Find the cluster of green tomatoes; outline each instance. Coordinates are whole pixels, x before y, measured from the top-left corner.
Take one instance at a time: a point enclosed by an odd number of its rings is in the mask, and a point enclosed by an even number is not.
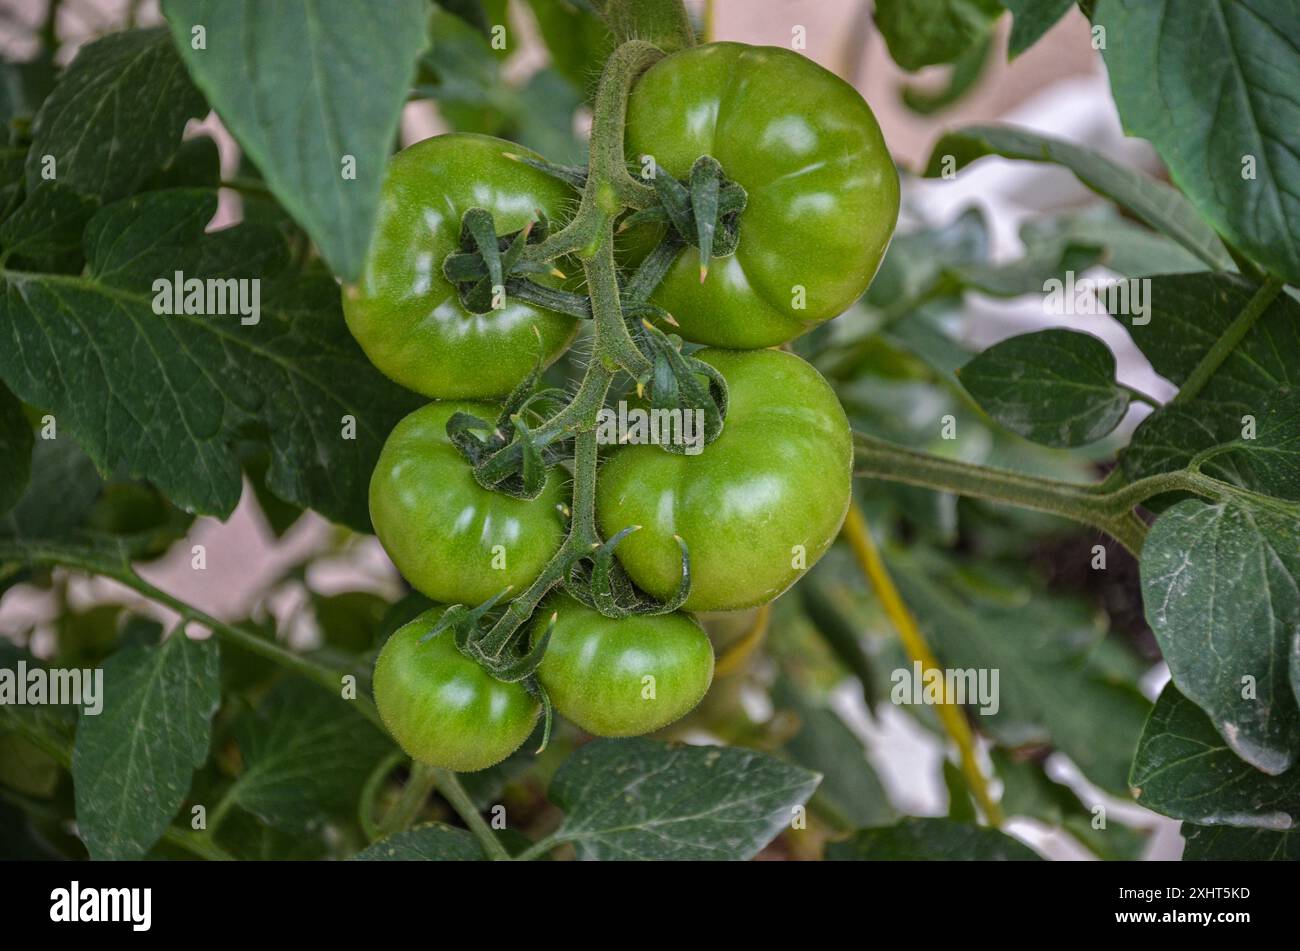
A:
[[[508,261],[539,219],[561,226],[579,205],[573,185],[519,145],[480,135],[446,134],[411,145],[391,159],[364,276],[343,294],[348,326],[374,364],[393,380],[433,400],[401,421],[388,438],[371,479],[370,508],[374,529],[394,564],[413,587],[440,605],[394,632],[376,662],[373,687],[380,714],[403,749],[419,761],[460,771],[488,768],[520,747],[536,726],[544,702],[590,734],[628,737],[660,729],[693,709],[710,687],[715,659],[708,636],[690,612],[739,610],[771,602],[830,547],[849,506],[853,448],[848,421],[830,386],[811,365],[779,346],[842,312],[866,289],[892,233],[898,206],[898,179],[871,111],[852,87],[794,52],[717,42],[668,55],[639,76],[627,102],[624,142],[629,172],[671,176],[686,188],[701,156],[712,157],[745,205],[729,219],[732,236],[701,256],[698,234],[679,226],[690,208],[622,216],[614,250],[623,280],[667,237],[680,249],[650,293],[648,311],[696,367],[726,381],[725,424],[699,455],[670,452],[657,445],[601,446],[593,517],[603,540],[619,536],[615,569],[651,604],[668,604],[683,584],[683,549],[689,554],[689,587],[669,612],[609,612],[559,579],[510,641],[513,655],[545,647],[529,678],[501,678],[437,621],[452,606],[486,606],[530,588],[561,549],[578,506],[563,459],[547,466],[530,498],[485,487],[455,436],[456,419],[496,419],[501,401],[574,344],[583,319],[545,305],[547,292],[580,292],[581,262],[557,261],[526,274],[532,294],[497,294],[487,307],[471,306],[458,272],[477,273],[467,234],[474,215],[491,222]]]

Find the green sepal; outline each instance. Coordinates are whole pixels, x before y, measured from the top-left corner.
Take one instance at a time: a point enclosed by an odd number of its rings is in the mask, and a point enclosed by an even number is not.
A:
[[[625,537],[638,530],[641,526],[628,526],[585,555],[575,558],[566,569],[562,582],[563,589],[580,602],[607,617],[616,619],[633,615],[662,615],[679,610],[689,596],[691,581],[689,548],[683,538],[674,536],[682,553],[681,579],[675,591],[667,600],[661,601],[644,592],[635,585],[615,557],[616,548]]]
[[[669,336],[647,321],[642,321],[637,332],[639,346],[651,361],[651,371],[638,381],[648,390],[652,409],[687,412],[702,410],[704,419],[703,442],[706,446],[721,434],[728,408],[729,392],[725,379],[717,369],[697,358],[681,353],[681,338]],[[686,454],[689,447],[681,443],[664,442],[659,448],[674,454]]]

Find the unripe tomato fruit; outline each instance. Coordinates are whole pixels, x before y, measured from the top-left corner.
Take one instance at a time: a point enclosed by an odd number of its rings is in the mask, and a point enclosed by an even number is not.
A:
[[[380,652],[374,669],[373,694],[383,722],[404,752],[420,762],[460,772],[480,770],[498,763],[521,746],[532,731],[540,713],[540,705],[521,684],[497,681],[474,661],[458,652],[451,632],[446,630],[423,644],[421,640],[444,610],[441,606],[425,612],[393,633]]]
[[[702,628],[688,615],[677,613],[655,616],[636,615],[617,619],[608,618],[563,593],[550,599],[537,613],[532,636],[539,637],[553,613],[558,617],[537,675],[558,712],[591,734],[610,737],[640,735],[665,727],[693,709],[706,694],[712,679],[714,659],[711,643]]]
[[[673,535],[681,534],[690,549],[692,582],[685,610],[730,610],[760,605],[778,596],[819,559],[833,541],[845,517],[850,499],[853,447],[849,423],[830,386],[813,367],[795,355],[780,351],[703,350],[694,355],[719,370],[729,385],[730,405],[722,433],[698,455],[673,455],[654,445],[628,445],[615,450],[598,474],[597,513],[600,530],[607,538],[629,525],[643,526],[623,540],[615,553],[633,581],[658,598],[667,598],[679,582],[681,555]]]
[[[563,541],[565,526],[556,507],[567,500],[563,470],[551,469],[539,498],[528,502],[480,487],[468,463],[447,437],[446,424],[453,412],[462,411],[493,421],[500,409],[490,404],[441,402],[423,406],[400,421],[386,440],[372,475],[369,494],[370,515],[375,532],[392,561],[412,586],[437,602],[477,605],[512,585],[516,595],[535,579]]]
[[[524,228],[540,209],[558,227],[559,219],[575,205],[578,197],[568,186],[538,170],[505,157],[504,152],[537,157],[522,146],[488,136],[456,133],[434,137],[411,145],[392,158],[382,190],[373,237],[360,281],[344,290],[343,301],[348,327],[378,370],[405,387],[433,398],[480,398],[506,395],[535,367],[539,352],[538,333],[548,364],[567,348],[579,326],[573,318],[507,297],[504,307],[485,314],[473,314],[462,306],[456,287],[443,276],[445,257],[460,250],[461,218],[468,209],[480,206],[493,214],[498,236]],[[555,287],[561,280],[544,274],[530,277],[539,283]]]
[[[759,348],[780,344],[845,311],[863,293],[874,275],[895,227],[899,203],[898,175],[871,110],[852,85],[791,50],[726,42],[698,46],[670,55],[651,67],[633,87],[627,114],[626,157],[636,169],[647,154],[666,172],[685,181],[696,159],[706,154],[718,160],[725,175],[745,188],[749,203],[740,215],[738,248],[731,256],[714,259],[706,281],[700,282],[698,249],[687,246],[651,299],[676,318],[682,338],[728,348]],[[654,236],[633,233],[629,240],[644,253]]]

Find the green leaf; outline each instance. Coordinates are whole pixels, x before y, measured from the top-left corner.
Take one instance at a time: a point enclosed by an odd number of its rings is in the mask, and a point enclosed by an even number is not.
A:
[[[243,489],[236,443],[252,435],[268,443],[273,456],[267,483],[276,494],[360,530],[369,530],[366,491],[374,461],[392,424],[419,402],[375,371],[345,328],[336,283],[324,274],[300,275],[284,270],[284,242],[269,228],[247,224],[206,235],[203,229],[216,209],[216,194],[201,189],[153,192],[105,207],[92,218],[85,235],[88,273],[76,277],[3,272],[4,296],[0,301],[0,374],[23,399],[57,415],[61,432],[73,434],[102,471],[147,478],[186,510],[228,517]],[[154,313],[154,282],[180,271],[186,279],[260,279],[260,319],[253,325],[240,315],[171,315]],[[345,416],[355,419],[355,438],[344,438]]]
[[[515,118],[510,131],[512,139],[537,152],[551,161],[563,164],[585,164],[587,157],[586,146],[573,135],[573,116],[582,102],[578,88],[554,70],[544,69],[536,72],[516,95]]]
[[[4,251],[6,264],[12,262],[22,268],[69,273],[80,271],[82,264],[81,251],[83,230],[98,206],[96,201],[58,182],[42,182],[31,191],[23,202],[0,228],[0,246]]]
[[[987,36],[1003,9],[999,0],[877,0],[875,7],[875,21],[885,39],[893,60],[905,70],[914,71],[930,65],[953,62]]]
[[[0,517],[15,506],[26,490],[31,472],[34,443],[34,433],[20,402],[0,381]],[[4,523],[0,520],[0,532]]]
[[[82,713],[78,725],[72,761],[78,831],[93,859],[140,859],[159,838],[188,792],[194,769],[202,765],[208,754],[211,719],[220,702],[219,657],[216,641],[193,641],[178,631],[157,647],[129,646],[110,657],[103,666],[103,710],[97,715]]]
[[[748,860],[792,823],[796,809],[810,798],[820,779],[816,774],[753,751],[723,747],[670,746],[642,739],[597,740],[579,749],[564,762],[550,784],[549,799],[566,813],[555,840],[575,843],[580,859]]]
[[[1300,574],[1300,514],[1288,516],[1236,503],[1209,504],[1189,498],[1162,514],[1150,531],[1141,555],[1141,579],[1146,615],[1180,692],[1206,712],[1236,755],[1269,774],[1280,774],[1294,765],[1300,746]]]
[[[298,679],[280,682],[255,711],[245,715],[235,726],[235,736],[246,767],[228,793],[230,800],[272,825],[295,833],[313,830],[328,819],[354,809],[362,786],[379,759],[393,749],[386,736],[343,700],[310,683]]]
[[[364,261],[386,167],[419,54],[426,44],[425,5],[418,0],[394,0],[379,4],[358,4],[349,0],[316,0],[312,3],[260,3],[249,0],[164,0],[163,10],[188,69],[226,125],[262,173],[269,188],[316,242],[335,273],[347,282],[358,278]],[[201,25],[206,29],[206,48],[192,48],[192,28]],[[349,156],[355,164],[355,177],[344,177]]]
[[[960,369],[960,381],[980,405],[998,423],[1021,436],[1052,447],[1065,448],[1091,443],[1108,435],[1123,418],[1129,406],[1129,393],[1117,384],[1115,358],[1104,342],[1088,334],[1060,329],[1051,329],[1009,338],[983,351]]]
[[[1013,59],[1033,45],[1067,13],[1074,4],[1074,0],[1002,0],[1003,5],[1013,14],[1013,21],[1009,43],[1009,58]]]
[[[355,861],[479,861],[485,858],[481,849],[471,832],[439,823],[429,823],[390,836],[375,843],[352,857]]]
[[[1069,169],[1086,186],[1123,207],[1157,231],[1167,235],[1214,269],[1226,270],[1232,266],[1231,259],[1215,234],[1201,219],[1192,205],[1178,191],[1135,169],[1123,166],[1093,150],[1010,126],[972,126],[944,135],[932,151],[925,174],[929,177],[941,177],[947,171],[956,171],[982,157],[994,154],[1013,159],[1055,163]]]
[[[895,825],[861,830],[849,841],[829,844],[826,854],[828,861],[1037,861],[1041,857],[1019,841],[994,829],[938,818],[907,818]]]
[[[494,131],[501,123],[500,114],[510,108],[510,91],[501,80],[500,63],[485,35],[464,19],[434,6],[429,12],[428,31],[431,40],[430,47],[420,57],[421,77],[416,91],[437,99],[443,112],[455,128],[464,131]]]
[[[299,831],[287,832],[269,825],[250,813],[234,810],[222,820],[216,834],[216,844],[242,859],[253,861],[311,861],[339,857],[337,847],[342,843],[336,829],[324,828],[303,832]],[[344,851],[350,850],[345,844]]]
[[[58,758],[66,765],[67,750],[71,748],[73,733],[77,720],[76,707],[60,704],[32,704],[0,703],[0,733],[18,733],[39,749]],[[0,638],[0,670],[9,670],[16,676],[21,661],[28,671],[47,667],[44,663],[6,638]]]
[[[876,688],[877,680],[874,663],[863,648],[858,627],[840,610],[831,591],[821,581],[821,574],[814,572],[805,576],[795,590],[800,608],[820,637],[824,640],[841,664],[859,680],[863,699],[872,713],[879,702]]]
[[[1143,475],[1180,469],[1195,463],[1200,470],[1226,482],[1292,501],[1300,500],[1300,401],[1297,389],[1289,386],[1277,390],[1265,403],[1253,434],[1246,438],[1244,419],[1237,416],[1238,410],[1223,407],[1212,409],[1198,400],[1162,407],[1140,426],[1121,457],[1130,479]]]
[[[1248,474],[1245,483],[1275,497],[1300,501],[1300,388],[1287,387],[1277,391],[1269,401],[1261,418],[1254,438],[1237,440],[1232,445],[1229,454],[1240,461]]]
[[[1170,684],[1162,691],[1144,731],[1133,763],[1131,780],[1138,803],[1161,814],[1203,825],[1243,827],[1279,831],[1294,828],[1300,815],[1300,767],[1275,776],[1260,771],[1238,757],[1225,743],[1203,711]]]
[[[1272,410],[1281,392],[1300,388],[1300,303],[1286,294],[1279,294],[1192,400],[1166,405],[1150,415],[1136,429],[1120,461],[1129,480],[1185,467],[1197,453],[1241,439],[1245,415],[1254,416],[1261,426],[1267,417],[1279,412],[1270,423],[1275,448],[1286,444],[1287,415],[1284,407]],[[1257,286],[1235,275],[1202,273],[1151,277],[1149,322],[1134,325],[1129,317],[1119,318],[1158,374],[1181,386],[1252,297]],[[1210,459],[1204,471],[1225,481],[1264,491],[1286,490],[1285,470],[1257,455],[1253,461],[1237,453]]]
[[[948,810],[947,817],[955,822],[977,824],[978,815],[970,787],[960,768],[945,757],[942,762],[942,775],[948,796]]]
[[[221,184],[220,154],[215,140],[206,134],[183,140],[177,153],[169,163],[144,182],[141,190],[159,190],[169,188],[216,188]]]
[[[1095,662],[1096,651],[1106,643],[1091,611],[1081,603],[1061,598],[1040,597],[1025,603],[1003,604],[956,587],[947,576],[951,569],[936,557],[890,552],[886,559],[904,600],[916,615],[938,659],[945,668],[998,671],[998,712],[981,716],[973,705],[981,729],[1006,746],[1049,743],[1069,757],[1096,785],[1114,792],[1126,791],[1129,763],[1150,706],[1131,679],[1118,677]]]
[[[869,305],[882,309],[899,307],[899,302],[907,302],[904,306],[909,309],[934,290],[943,277],[945,270],[962,265],[984,263],[988,256],[990,242],[987,223],[977,207],[965,210],[946,226],[900,234],[891,242],[880,269],[864,297]]]
[[[24,170],[27,148],[0,148],[0,221],[6,219],[23,199],[25,193]]]
[[[783,752],[799,765],[822,774],[823,778],[811,803],[839,827],[850,829],[893,821],[897,815],[884,788],[869,761],[862,742],[833,710],[805,695],[790,680],[782,678],[777,683],[772,699],[777,707],[789,710],[798,717],[799,729],[785,744]]]
[[[145,179],[168,163],[179,150],[186,120],[205,114],[205,101],[190,81],[165,28],[116,32],[83,47],[59,80],[33,121],[32,142],[26,161],[26,181],[29,194],[45,180],[46,156],[53,156],[56,180],[65,186],[107,202],[132,194]]]
[[[1260,829],[1246,829],[1221,826],[1203,826],[1184,822],[1181,829],[1185,844],[1182,860],[1190,861],[1300,861],[1300,830],[1275,831]]]
[[[1138,324],[1128,315],[1111,315],[1124,325],[1158,374],[1181,386],[1238,314],[1246,307],[1259,286],[1234,274],[1204,272],[1151,277],[1149,318]],[[1280,294],[1272,301],[1234,351],[1230,353],[1195,399],[1199,401],[1230,402],[1243,407],[1257,407],[1280,386],[1290,383],[1300,385],[1300,303],[1287,294]]]
[[[91,461],[70,436],[52,439],[36,439],[30,455],[33,480],[8,514],[0,517],[0,537],[49,538],[63,536],[82,525],[104,486]]]
[[[1116,104],[1126,131],[1150,140],[1168,167],[1172,178],[1218,232],[1269,270],[1293,282],[1300,281],[1300,137],[1300,106],[1295,99],[1295,77],[1300,75],[1300,4],[1293,0],[1211,0],[1189,5],[1160,0],[1101,0],[1094,19],[1105,27],[1107,42],[1103,52]]]
[[[1206,265],[1181,245],[1163,235],[1120,215],[1111,205],[1099,203],[1077,212],[1070,212],[1052,217],[1039,217],[1029,220],[1021,229],[1021,237],[1026,247],[1032,248],[1044,242],[1066,241],[1076,245],[1091,246],[1103,250],[1102,264],[1108,269],[1129,278],[1163,274],[1186,273],[1205,269]]]

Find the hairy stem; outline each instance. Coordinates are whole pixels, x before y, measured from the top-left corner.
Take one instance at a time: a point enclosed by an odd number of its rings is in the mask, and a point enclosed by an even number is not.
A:
[[[607,61],[596,96],[589,154],[589,171],[578,209],[572,221],[525,253],[534,261],[547,261],[568,254],[590,257],[598,249],[603,233],[613,218],[626,207],[643,208],[655,203],[654,189],[634,179],[628,172],[623,150],[627,100],[633,85],[641,73],[664,55],[662,50],[648,43],[633,40],[619,46]]]
[[[948,459],[897,445],[855,432],[855,474],[1004,503],[1057,515],[1108,533],[1135,555],[1140,553],[1146,534],[1146,524],[1136,517],[1132,509],[1153,496],[1172,491],[1185,491],[1213,499],[1242,495],[1243,491],[1189,469],[1153,476],[1116,488],[1111,478],[1098,485],[1079,485]]]
[[[465,823],[480,844],[488,858],[494,861],[509,860],[510,856],[495,834],[480,814],[454,772],[439,768],[429,768],[435,788],[452,807]]]
[[[621,40],[637,39],[650,41],[669,51],[691,47],[695,42],[694,32],[682,0],[600,0],[602,12],[613,34]]]

